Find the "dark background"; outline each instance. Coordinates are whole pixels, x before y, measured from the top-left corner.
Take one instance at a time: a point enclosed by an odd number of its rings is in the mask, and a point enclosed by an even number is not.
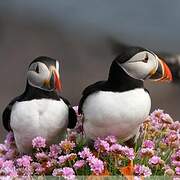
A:
[[[36,57],[42,55],[50,56],[59,60],[61,65],[61,77],[63,84],[63,96],[67,97],[73,105],[77,104],[81,96],[82,89],[89,84],[106,78],[111,63],[116,54],[113,50],[112,41],[145,47],[155,51],[175,54],[180,52],[180,1],[156,0],[146,1],[142,0],[136,1],[128,0],[124,1],[110,0],[90,0],[92,1],[84,0],[52,0],[33,0],[29,1],[13,0],[5,0],[0,2],[0,114],[12,98],[21,94],[25,88],[27,67],[32,60]],[[159,84],[150,82],[145,85],[150,92],[152,97],[152,111],[156,108],[162,108],[171,115],[174,119],[179,120],[180,115],[179,106],[180,102],[179,91],[180,88],[178,84]],[[5,131],[0,123],[0,141],[4,140]]]

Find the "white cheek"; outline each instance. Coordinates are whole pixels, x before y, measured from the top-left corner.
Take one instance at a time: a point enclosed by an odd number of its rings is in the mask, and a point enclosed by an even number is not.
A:
[[[151,71],[153,71],[151,70],[157,67],[155,66],[157,66],[155,61],[153,60],[151,61],[150,61],[147,63],[142,62],[126,63],[122,64],[122,68],[127,72],[127,74],[136,79],[142,79],[146,78]]]
[[[43,72],[37,73],[33,71],[29,71],[27,74],[28,82],[32,85],[38,87],[42,87],[45,80],[48,80],[50,76],[49,77],[49,73]]]

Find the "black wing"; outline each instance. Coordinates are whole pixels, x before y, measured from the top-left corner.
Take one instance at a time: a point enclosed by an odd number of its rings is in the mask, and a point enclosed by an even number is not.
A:
[[[14,98],[8,105],[3,112],[2,119],[4,128],[8,131],[11,131],[12,130],[10,126],[10,120],[12,107],[17,101],[21,101],[22,100],[22,96],[21,96]]]
[[[73,129],[75,127],[77,120],[76,112],[74,110],[71,106],[68,100],[62,97],[61,98],[68,107],[69,113],[69,117],[68,128]]]
[[[103,90],[104,90],[106,86],[104,85],[106,85],[105,82],[107,81],[101,81],[97,82],[85,88],[82,94],[82,97],[79,103],[78,109],[78,113],[81,114],[82,114],[82,110],[83,104],[87,97],[91,94],[98,91]]]

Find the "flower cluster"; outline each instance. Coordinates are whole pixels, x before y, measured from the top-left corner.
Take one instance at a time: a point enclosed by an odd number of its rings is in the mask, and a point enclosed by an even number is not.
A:
[[[20,176],[45,175],[61,176],[67,179],[75,179],[75,175],[88,175],[86,176],[95,175],[120,175],[127,176],[132,175],[136,177],[147,177],[153,175],[180,176],[180,150],[179,146],[180,142],[180,123],[177,121],[174,122],[170,116],[161,110],[155,110],[145,121],[141,126],[140,130],[140,134],[133,148],[129,148],[113,135],[102,138],[97,138],[93,143],[93,145],[86,142],[82,132],[81,118],[78,114],[79,123],[74,130],[68,130],[66,138],[58,144],[54,144],[47,146],[46,140],[42,137],[36,137],[32,142],[33,151],[31,155],[22,155],[18,153],[12,132],[9,132],[3,144],[0,144],[0,176],[11,176],[15,177]]]

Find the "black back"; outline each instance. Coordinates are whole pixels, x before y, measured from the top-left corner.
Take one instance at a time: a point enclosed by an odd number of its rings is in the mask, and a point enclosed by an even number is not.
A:
[[[83,95],[79,103],[79,106],[78,111],[80,114],[83,113],[82,109],[84,102],[89,95],[96,92],[101,91],[102,91],[121,92],[131,90],[137,88],[143,88],[143,81],[136,79],[133,78],[128,75],[117,63],[116,58],[112,63],[110,68],[108,80],[104,81],[100,81],[93,84],[85,88],[82,94],[84,94]]]
[[[8,131],[12,130],[10,126],[10,122],[11,112],[13,105],[17,102],[27,101],[35,99],[40,99],[45,98],[49,99],[58,100],[58,101],[63,100],[66,105],[68,106],[69,114],[69,119],[68,128],[74,128],[75,126],[77,121],[76,114],[74,110],[71,106],[67,99],[64,98],[60,96],[54,91],[46,91],[30,86],[27,81],[27,83],[26,88],[24,93],[21,95],[13,99],[8,105],[5,109],[3,113],[2,117],[4,128]]]

